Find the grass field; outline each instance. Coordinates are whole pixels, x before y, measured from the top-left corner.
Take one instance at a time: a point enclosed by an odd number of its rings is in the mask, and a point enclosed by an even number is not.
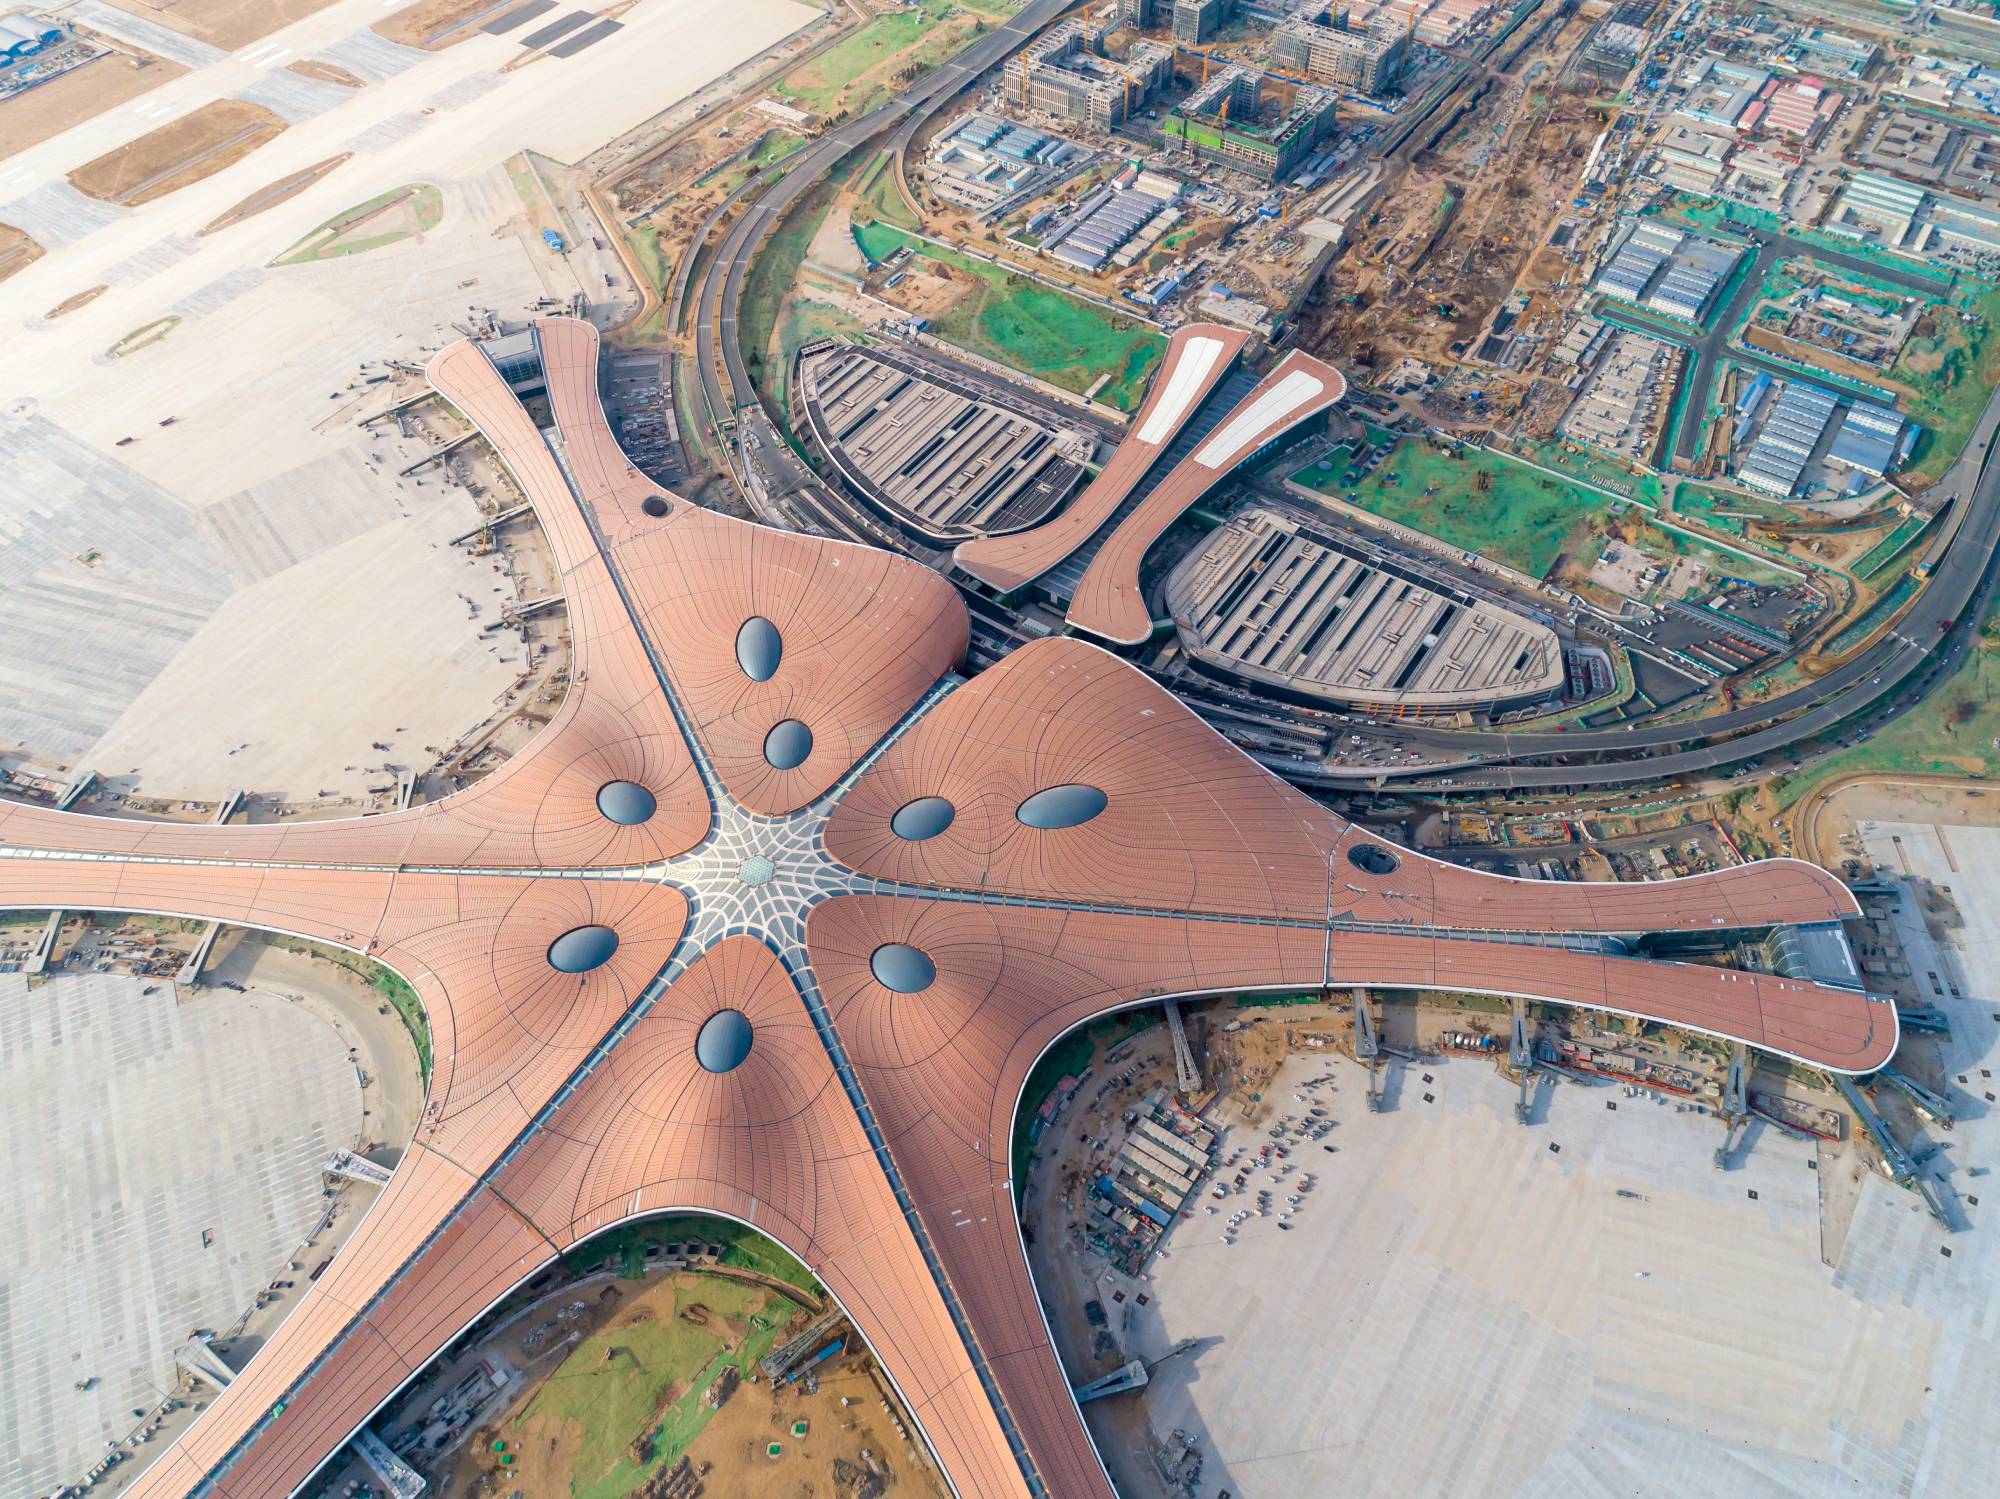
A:
[[[778,128],[767,133],[749,157],[750,165],[755,168],[762,168],[785,158],[792,154],[805,144],[805,138]]]
[[[362,253],[394,244],[436,227],[443,217],[443,198],[436,186],[419,183],[401,186],[358,204],[324,222],[271,263],[280,267]],[[366,234],[356,232],[377,216],[387,214],[394,227]]]
[[[2000,339],[1994,331],[2000,322],[2000,290],[1974,284],[1963,289],[1950,305],[1955,310],[1971,314],[1976,321],[1969,326],[1948,315],[1939,318],[1937,332],[1924,339],[1910,339],[1891,375],[1910,392],[1904,413],[1924,427],[1907,470],[1912,477],[1935,480],[1947,470],[1963,450],[1991,392],[2000,380]]]
[[[1467,451],[1463,457],[1442,452],[1423,439],[1408,439],[1363,484],[1341,491],[1354,503],[1383,518],[1430,534],[1450,545],[1497,560],[1537,578],[1545,574],[1575,534],[1579,539],[1601,528],[1610,502],[1597,493],[1529,472],[1488,455]],[[1338,472],[1321,472],[1314,464],[1292,476],[1302,485],[1332,491]],[[1426,497],[1425,489],[1434,486],[1438,492]]]
[[[1157,330],[1000,267],[909,236],[880,223],[857,227],[855,234],[865,254],[878,261],[907,243],[916,254],[961,272],[967,292],[935,320],[934,331],[942,338],[1072,392],[1083,393],[1108,371],[1113,377],[1096,398],[1121,411],[1136,410],[1166,342]]]
[[[1866,740],[1788,780],[1777,796],[1780,810],[1790,807],[1814,788],[1837,777],[1865,772],[1992,776],[2000,771],[2000,674],[2000,642],[1991,634],[1996,622],[1989,618],[1977,645],[1969,648],[1950,677],[1920,704]]]
[[[822,117],[859,117],[886,100],[902,81],[898,77],[906,68],[921,72],[935,66],[1014,8],[997,0],[922,0],[905,11],[877,17],[819,56],[795,69],[776,90],[791,102]]]
[[[569,1493],[577,1499],[625,1499],[654,1472],[678,1459],[714,1415],[703,1396],[721,1370],[731,1363],[746,1375],[770,1348],[793,1307],[762,1288],[706,1276],[673,1288],[673,1314],[645,1318],[597,1334],[579,1343],[509,1427],[513,1439],[554,1439],[557,1432],[573,1432],[579,1444],[571,1464]],[[714,1324],[720,1318],[748,1325],[748,1333],[734,1350]],[[684,1320],[680,1314],[696,1302],[707,1310],[709,1326]],[[657,1429],[642,1462],[634,1459],[637,1440]]]

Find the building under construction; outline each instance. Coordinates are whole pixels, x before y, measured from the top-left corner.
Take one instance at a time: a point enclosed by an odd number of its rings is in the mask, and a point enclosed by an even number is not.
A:
[[[1315,81],[1343,84],[1369,94],[1385,92],[1401,77],[1407,50],[1405,34],[1395,31],[1352,30],[1294,18],[1281,23],[1272,34],[1270,56],[1274,64]]]
[[[1218,69],[1172,113],[1163,130],[1165,142],[1197,158],[1270,182],[1288,177],[1334,127],[1336,96],[1332,90],[1316,86],[1274,85],[1292,96],[1288,108],[1281,99],[1275,105],[1282,113],[1274,123],[1265,123],[1265,77],[1255,70],[1239,64]]]
[[[1173,58],[1171,49],[1150,41],[1132,41],[1122,58],[1106,55],[1102,30],[1079,19],[1058,26],[1010,60],[1006,68],[1006,98],[1010,105],[1112,130],[1170,84]]]

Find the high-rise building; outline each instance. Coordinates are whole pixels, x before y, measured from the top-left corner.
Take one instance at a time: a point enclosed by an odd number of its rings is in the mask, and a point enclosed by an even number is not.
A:
[[[1149,29],[1158,25],[1172,0],[1118,0],[1116,15],[1121,23],[1135,27]]]
[[[1199,45],[1218,32],[1229,17],[1230,0],[1173,0],[1172,39],[1178,44]]]
[[[1374,95],[1391,87],[1401,75],[1406,55],[1406,38],[1400,33],[1381,34],[1333,27],[1293,18],[1279,25],[1273,32],[1270,55],[1276,66],[1293,69],[1316,81],[1340,83]]]
[[[1104,129],[1114,128],[1170,82],[1172,51],[1158,42],[1136,41],[1121,59],[1106,56],[1101,31],[1081,20],[1073,20],[1056,27],[1009,61],[1005,71],[1005,97],[1010,106],[1090,123]]]

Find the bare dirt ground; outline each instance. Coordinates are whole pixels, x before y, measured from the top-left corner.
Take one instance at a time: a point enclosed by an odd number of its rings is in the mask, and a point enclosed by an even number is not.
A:
[[[286,129],[286,122],[273,112],[244,100],[217,99],[68,173],[70,184],[91,197],[126,206],[137,206],[204,179],[252,153]]]
[[[374,23],[371,29],[389,40],[428,50],[441,50],[479,33],[478,26],[462,24],[483,12],[495,9],[495,0],[419,0],[419,2]]]
[[[54,320],[83,307],[94,300],[108,289],[108,285],[100,284],[89,288],[70,297],[59,303],[43,315],[49,320]]]
[[[365,86],[365,80],[335,64],[313,59],[303,59],[288,64],[286,70],[305,77],[359,90]]]
[[[341,153],[259,189],[197,232],[204,236],[235,225],[286,201],[309,187],[351,158],[352,153]]]
[[[0,160],[47,140],[78,124],[143,95],[188,72],[181,64],[129,50],[111,52],[38,86],[0,102]]]
[[[1544,242],[1571,190],[1588,145],[1604,124],[1579,95],[1562,92],[1547,72],[1530,81],[1526,70],[1534,60],[1566,57],[1591,24],[1577,16],[1510,76],[1496,79],[1469,113],[1432,150],[1419,152],[1356,233],[1356,246],[1329,269],[1308,311],[1310,332],[1303,346],[1347,348],[1361,367],[1386,371],[1405,356],[1442,364],[1478,335],[1497,306],[1517,289],[1530,296],[1529,322],[1544,311],[1533,302],[1567,269],[1560,254],[1547,251]],[[1495,378],[1483,370],[1479,383],[1491,402]]]
[[[23,231],[13,226],[0,224],[0,282],[26,267],[42,256],[43,248]]]
[[[335,0],[179,0],[169,5],[155,5],[143,0],[108,0],[114,7],[231,51],[327,7]]]

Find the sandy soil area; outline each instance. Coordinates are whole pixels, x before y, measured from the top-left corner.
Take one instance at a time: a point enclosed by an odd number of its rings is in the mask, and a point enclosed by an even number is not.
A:
[[[77,124],[137,98],[186,73],[188,69],[177,63],[129,51],[116,51],[100,57],[57,78],[0,103],[0,160],[55,136]]]
[[[273,112],[243,100],[217,99],[68,173],[70,183],[89,196],[127,206],[141,205],[204,179],[242,159],[284,131],[287,123]]]
[[[169,5],[155,5],[143,0],[107,0],[117,8],[197,38],[225,50],[233,50],[330,6],[336,0],[179,0]]]
[[[12,226],[0,224],[0,281],[25,268],[43,254],[42,247],[24,232]]]
[[[441,50],[479,33],[479,26],[461,24],[482,13],[494,9],[495,0],[421,0],[416,4],[374,23],[372,30],[392,41],[429,50]],[[449,35],[439,36],[441,32],[454,27]],[[556,11],[541,19],[553,19]]]
[[[285,177],[258,190],[206,225],[199,233],[207,235],[232,226],[282,203],[302,192],[351,158],[351,153],[341,153]]]

